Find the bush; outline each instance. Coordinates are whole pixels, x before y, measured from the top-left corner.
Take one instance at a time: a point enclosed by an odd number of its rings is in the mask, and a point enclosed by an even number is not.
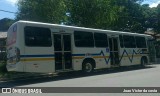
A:
[[[5,61],[1,61],[0,64],[0,75],[3,75],[7,73],[8,72],[6,66],[6,62]]]

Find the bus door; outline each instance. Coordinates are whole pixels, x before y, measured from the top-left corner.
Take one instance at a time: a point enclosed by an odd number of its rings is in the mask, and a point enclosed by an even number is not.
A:
[[[110,37],[109,40],[110,56],[110,62],[112,67],[115,66],[119,66],[119,54],[118,41],[118,37]]]
[[[62,70],[72,69],[72,58],[71,43],[71,35],[69,34],[53,34],[54,41],[54,45],[55,61],[55,69],[56,71],[61,70]]]

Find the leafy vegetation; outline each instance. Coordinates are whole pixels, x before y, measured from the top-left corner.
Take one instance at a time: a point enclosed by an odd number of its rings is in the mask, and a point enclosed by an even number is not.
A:
[[[154,28],[155,32],[159,32],[159,22],[160,20],[158,19],[159,15],[160,5],[157,6],[159,7],[154,8],[150,8],[148,4],[141,5],[141,2],[145,1],[143,0],[33,0],[19,0],[18,5],[18,9],[17,20],[21,19],[26,20],[40,21],[44,22],[55,23],[62,23],[67,25],[71,25],[87,27],[105,29],[115,30],[133,32],[140,33],[144,33],[147,28]]]
[[[41,21],[41,22],[58,23],[63,22],[63,21],[65,18],[66,6],[64,2],[64,0],[19,0],[18,5],[18,9],[17,20],[23,19],[24,20]]]
[[[6,66],[6,62],[0,62],[0,77],[6,74],[7,72]]]
[[[27,20],[44,22],[53,23],[63,24],[70,25],[87,27],[103,29],[115,30],[133,32],[140,33],[144,33],[147,29],[148,28],[152,28],[156,31],[154,32],[160,33],[160,3],[157,7],[151,8],[150,8],[148,4],[141,5],[142,0],[19,0],[18,4],[18,11],[16,17],[16,21],[19,20]],[[9,19],[5,18],[0,20],[0,31],[7,31],[8,27],[15,21],[10,19]]]

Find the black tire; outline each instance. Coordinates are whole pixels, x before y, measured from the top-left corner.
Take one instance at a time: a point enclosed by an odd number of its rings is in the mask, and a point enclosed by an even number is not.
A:
[[[85,73],[92,73],[94,69],[93,62],[89,61],[87,61],[83,63],[82,67],[82,71]]]

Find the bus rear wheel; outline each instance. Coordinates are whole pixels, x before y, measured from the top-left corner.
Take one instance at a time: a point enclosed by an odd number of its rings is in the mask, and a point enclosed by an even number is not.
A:
[[[93,63],[90,61],[86,61],[88,62],[84,62],[82,66],[82,71],[85,73],[89,73],[93,72],[94,66],[93,68]]]

